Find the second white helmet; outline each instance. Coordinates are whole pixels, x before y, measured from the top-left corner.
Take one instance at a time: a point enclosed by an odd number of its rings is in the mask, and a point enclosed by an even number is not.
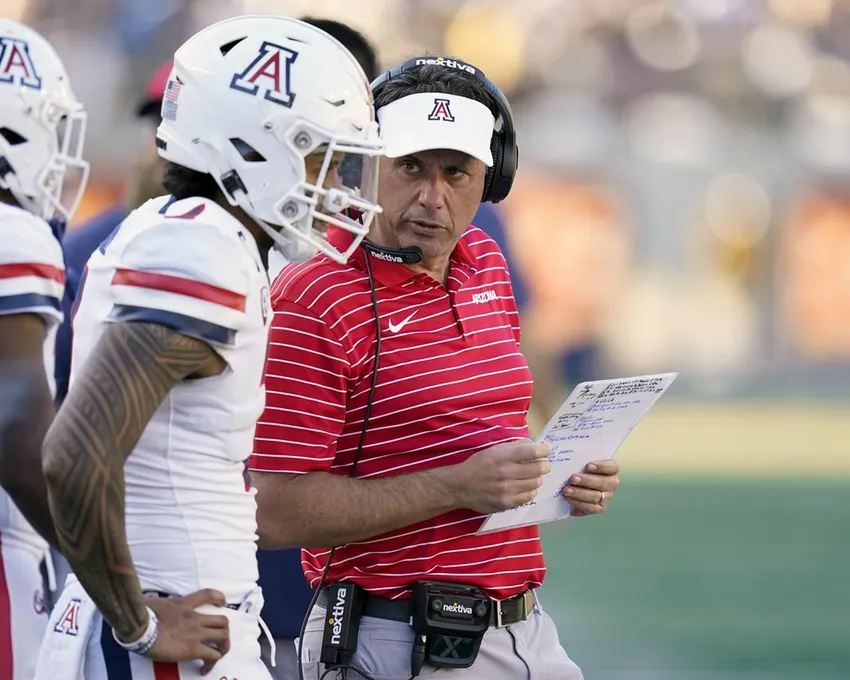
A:
[[[53,48],[44,37],[23,24],[7,19],[0,19],[0,187],[9,191],[23,208],[46,220],[57,218],[69,221],[77,209],[88,179],[89,165],[82,157],[85,135],[86,115],[82,105],[73,94],[64,65]],[[68,186],[65,179],[69,171],[76,173],[75,182]]]
[[[214,177],[231,205],[239,205],[273,240],[276,248],[291,262],[306,259],[319,250],[342,263],[364,238],[379,207],[377,203],[377,163],[382,153],[369,83],[357,61],[336,39],[309,24],[290,18],[271,16],[243,16],[221,21],[197,33],[178,49],[163,98],[161,123],[157,135],[160,156],[170,161]],[[343,186],[335,169],[345,156],[357,156],[361,170],[358,182]],[[324,237],[329,224],[352,232],[355,241],[342,253]],[[308,181],[305,158],[315,153],[323,154],[321,169],[314,181]]]

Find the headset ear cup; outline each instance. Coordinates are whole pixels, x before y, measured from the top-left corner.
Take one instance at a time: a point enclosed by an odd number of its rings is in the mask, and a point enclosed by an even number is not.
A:
[[[502,166],[503,147],[498,135],[495,134],[492,136],[490,148],[493,161],[493,165],[487,169],[485,176],[485,181],[482,202],[492,201],[494,196],[493,191],[495,180]],[[495,200],[499,200],[498,196]]]

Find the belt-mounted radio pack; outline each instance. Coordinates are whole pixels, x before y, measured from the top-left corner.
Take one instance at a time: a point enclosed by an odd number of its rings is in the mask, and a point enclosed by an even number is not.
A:
[[[472,666],[477,657],[483,637],[490,625],[492,601],[480,588],[459,584],[430,581],[418,581],[413,585],[414,607],[412,622],[415,638],[411,661],[412,676],[417,677],[425,661],[433,667],[466,668]]]
[[[327,607],[320,661],[327,666],[343,666],[349,664],[356,651],[359,627],[363,607],[364,591],[353,583],[340,582],[326,587]]]

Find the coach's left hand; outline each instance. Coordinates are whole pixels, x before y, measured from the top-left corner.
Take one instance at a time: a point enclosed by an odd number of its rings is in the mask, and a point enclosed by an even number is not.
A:
[[[589,462],[583,472],[571,477],[568,484],[563,487],[562,495],[572,506],[571,517],[577,517],[599,514],[605,511],[614,493],[619,485],[619,465],[617,461],[612,459]]]

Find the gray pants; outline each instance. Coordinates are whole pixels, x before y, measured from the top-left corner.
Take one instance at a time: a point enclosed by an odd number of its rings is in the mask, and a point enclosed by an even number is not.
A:
[[[274,680],[298,680],[299,677],[298,672],[296,648],[292,639],[275,638],[275,665],[273,668],[270,662],[271,650],[268,640],[264,634],[260,639],[262,659],[268,669]]]
[[[425,664],[418,678],[450,678],[454,680],[584,680],[581,670],[568,656],[560,644],[556,627],[552,620],[538,605],[527,621],[503,628],[490,628],[484,637],[476,662],[469,669],[437,669]],[[363,616],[358,637],[358,647],[353,663],[364,670],[375,680],[409,680],[411,673],[412,630],[408,624]],[[318,680],[326,670],[318,660],[320,655],[325,608],[316,605],[311,613],[306,630],[303,656],[304,680]],[[325,676],[328,680],[340,680],[342,674],[332,672]],[[349,680],[362,680],[358,673],[349,671],[347,676]]]

